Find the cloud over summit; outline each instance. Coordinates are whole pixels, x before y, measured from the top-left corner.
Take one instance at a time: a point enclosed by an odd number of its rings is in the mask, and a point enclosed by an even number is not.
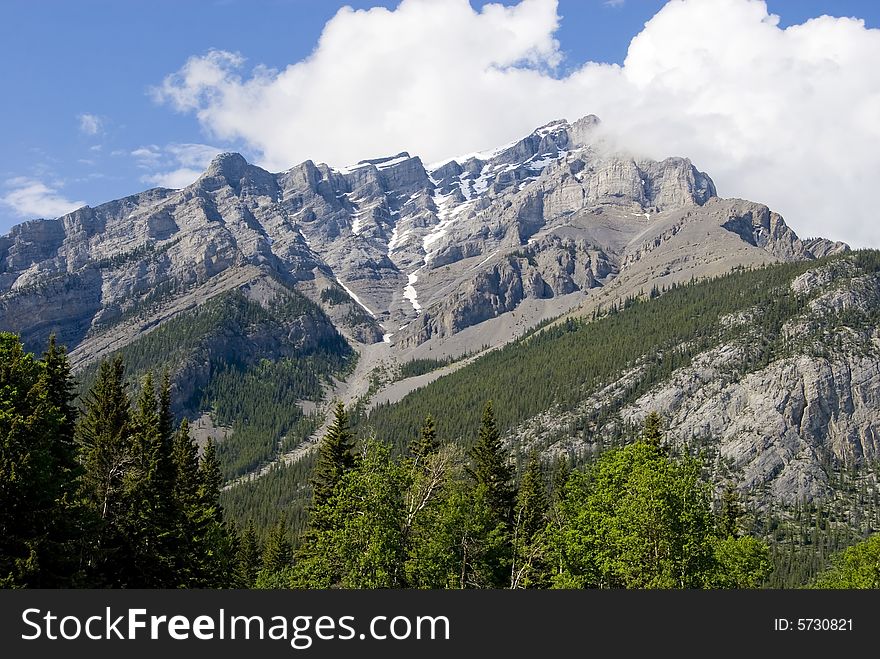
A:
[[[880,68],[880,31],[867,29],[860,20],[824,16],[782,30],[762,0],[671,0],[632,41],[623,66],[587,62],[560,77],[563,50],[554,37],[560,21],[555,0],[524,0],[515,6],[487,5],[477,12],[466,0],[404,0],[397,9],[341,10],[327,24],[312,55],[279,71],[259,66],[248,69],[243,54],[214,51],[191,59],[153,91],[156,98],[184,112],[194,112],[207,131],[218,139],[245,142],[267,168],[278,171],[308,158],[338,165],[404,150],[421,155],[426,162],[507,142],[552,119],[597,114],[625,149],[656,158],[684,154],[714,177],[720,194],[761,201],[780,211],[802,236],[823,235],[861,245],[880,246],[880,229],[869,193],[880,164]]]

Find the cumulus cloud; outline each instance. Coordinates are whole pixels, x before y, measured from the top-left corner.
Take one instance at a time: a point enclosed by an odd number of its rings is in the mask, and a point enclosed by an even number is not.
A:
[[[87,135],[94,136],[103,130],[103,120],[97,115],[86,113],[78,115],[79,124],[79,128],[81,132]]]
[[[220,139],[242,141],[260,155],[260,164],[276,171],[308,158],[337,165],[408,149],[429,161],[505,143],[556,117],[572,120],[591,112],[602,117],[606,131],[632,152],[656,158],[685,154],[714,178],[721,194],[761,201],[780,211],[802,236],[823,235],[861,245],[880,246],[880,233],[870,192],[880,163],[880,70],[870,64],[880,61],[880,31],[867,29],[861,20],[822,16],[782,30],[762,0],[671,0],[632,41],[623,66],[589,62],[558,76],[563,53],[554,36],[560,21],[555,0],[525,0],[511,7],[491,4],[476,12],[467,0],[404,0],[397,9],[341,10],[327,23],[312,55],[279,71],[259,66],[248,69],[242,54],[214,51],[192,58],[154,90],[155,98],[183,112],[193,112],[209,133]]]
[[[130,155],[135,158],[138,166],[152,172],[141,177],[142,182],[162,187],[173,188],[182,188],[195,181],[211,161],[222,149],[209,145],[193,143],[173,143],[162,147],[152,144],[133,150]]]
[[[29,217],[54,218],[70,212],[85,205],[85,201],[74,201],[66,199],[57,190],[50,187],[38,180],[25,177],[16,177],[6,181],[4,186],[7,190],[0,198],[0,203],[12,209],[15,214],[23,218]]]

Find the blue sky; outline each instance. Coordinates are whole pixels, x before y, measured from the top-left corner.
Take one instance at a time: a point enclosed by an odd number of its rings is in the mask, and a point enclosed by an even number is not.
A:
[[[198,172],[214,149],[239,150],[252,160],[282,168],[310,156],[294,150],[269,152],[265,140],[223,119],[199,117],[197,113],[218,109],[203,99],[183,108],[177,95],[158,99],[153,91],[187,62],[212,50],[238,54],[246,60],[239,74],[246,81],[253,67],[260,64],[278,71],[311,55],[324,28],[344,3],[358,9],[381,6],[394,10],[399,2],[359,1],[336,3],[325,0],[135,0],[124,2],[105,0],[4,0],[0,36],[0,80],[6,101],[0,107],[0,234],[18,222],[80,201],[93,205],[150,187],[154,182],[185,181],[189,173]],[[588,61],[622,64],[632,40],[666,3],[660,0],[558,0],[556,27],[547,29],[558,42],[556,53],[542,52],[535,68],[556,79],[572,75]],[[867,28],[880,27],[880,3],[869,0],[767,0],[768,10],[780,16],[780,29],[825,14],[863,18]],[[335,123],[358,120],[358,109],[353,106],[350,115],[338,115]],[[405,136],[388,138],[388,149],[398,149]],[[384,142],[373,140],[362,148],[380,149]],[[475,0],[471,4],[477,12],[487,3]],[[428,148],[429,155],[456,155]],[[356,145],[337,153],[357,154]],[[534,123],[537,111],[522,121]],[[470,151],[493,145],[477,143]],[[586,102],[581,115],[593,111]],[[362,152],[360,158],[382,154]]]

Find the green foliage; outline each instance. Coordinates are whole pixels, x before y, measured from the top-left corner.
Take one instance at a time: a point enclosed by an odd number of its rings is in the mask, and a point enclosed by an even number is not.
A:
[[[410,451],[413,457],[417,461],[425,461],[427,457],[437,452],[439,448],[439,443],[436,431],[436,422],[432,416],[428,415],[425,419],[419,431],[418,438],[410,445]]]
[[[410,360],[400,365],[399,372],[399,378],[402,379],[413,377],[428,373],[453,363],[453,358],[436,359],[428,358],[419,358]]]
[[[546,529],[549,522],[549,506],[542,468],[537,452],[530,453],[526,470],[522,477],[517,495],[517,501],[514,518],[513,543],[514,564],[512,569],[511,588],[522,588],[545,587],[549,584],[548,579],[549,567],[547,563]]]
[[[350,432],[348,415],[342,402],[337,402],[334,411],[334,419],[319,447],[319,457],[312,478],[313,505],[317,510],[332,498],[344,474],[354,466],[354,457],[352,452],[354,447],[354,435]]]
[[[700,481],[698,465],[692,460],[672,461],[647,442],[637,442],[624,448],[606,452],[589,472],[574,472],[566,487],[566,496],[562,504],[563,519],[552,540],[558,572],[553,579],[556,587],[641,588],[698,588],[710,585],[713,562],[713,521],[706,486]]]
[[[772,566],[768,547],[765,542],[751,536],[735,537],[729,535],[716,539],[714,548],[716,567],[710,584],[713,588],[736,589],[755,589],[763,586],[770,573]]]
[[[178,401],[180,407],[191,412],[210,412],[217,424],[232,428],[232,433],[217,447],[223,475],[230,479],[251,471],[305,440],[321,422],[316,417],[304,415],[297,402],[304,400],[320,400],[324,384],[331,375],[340,375],[351,366],[355,355],[340,334],[330,330],[320,341],[299,344],[290,331],[305,319],[308,325],[330,323],[319,307],[295,291],[287,289],[265,308],[237,290],[217,296],[191,312],[180,314],[118,351],[127,365],[131,377],[139,378],[149,371],[169,371],[173,378],[188,378],[183,389],[192,392],[187,399]],[[83,387],[87,388],[95,380],[97,365],[83,372]]]
[[[513,470],[510,464],[510,452],[503,446],[494,413],[492,402],[490,400],[485,406],[477,440],[470,452],[472,464],[468,471],[477,485],[485,487],[488,503],[492,512],[499,522],[509,523],[511,519],[515,494],[512,484]]]
[[[642,440],[657,449],[660,449],[662,438],[662,421],[660,415],[655,411],[651,411],[646,417],[644,423],[644,428],[642,432]]]
[[[477,425],[482,402],[491,398],[503,423],[498,430],[502,432],[548,409],[574,411],[582,401],[637,364],[641,366],[638,376],[617,400],[606,400],[607,409],[581,420],[575,428],[559,430],[561,435],[572,432],[587,439],[614,410],[643,394],[680,367],[688,365],[695,355],[728,339],[741,337],[742,329],[723,321],[732,314],[759,309],[750,322],[751,331],[765,338],[756,345],[746,369],[757,369],[788,349],[781,335],[781,325],[805,308],[809,300],[794,293],[789,285],[793,278],[814,266],[816,262],[799,262],[737,272],[715,279],[674,286],[656,299],[643,300],[634,298],[626,305],[592,321],[567,320],[549,326],[475,359],[472,363],[409,394],[400,403],[379,405],[365,418],[358,419],[357,425],[391,441],[398,447],[405,446],[427,414],[444,411],[438,418],[438,434],[466,444],[469,430]]]
[[[845,550],[834,559],[832,567],[818,576],[812,584],[812,588],[827,589],[880,589],[880,534],[877,534]]]
[[[76,527],[81,511],[74,498],[79,473],[73,457],[72,409],[70,405],[69,367],[66,358],[52,340],[42,361],[25,352],[17,336],[0,332],[0,587],[39,587],[72,585],[76,578],[77,562]]]

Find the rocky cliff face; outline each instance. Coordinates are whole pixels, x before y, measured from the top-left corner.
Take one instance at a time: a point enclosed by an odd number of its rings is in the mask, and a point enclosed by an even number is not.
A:
[[[806,302],[803,311],[784,323],[774,336],[756,327],[763,310],[756,308],[721,319],[717,342],[632,401],[628,394],[646,373],[646,363],[634,363],[631,368],[586,398],[573,413],[553,409],[523,424],[512,433],[519,441],[552,446],[551,451],[593,452],[598,444],[625,427],[639,427],[647,414],[655,410],[664,420],[669,444],[707,447],[716,453],[719,469],[744,494],[762,505],[771,502],[789,505],[828,499],[834,495],[833,472],[840,469],[873,470],[880,459],[880,331],[876,325],[880,312],[880,274],[859,274],[848,260],[813,267],[791,281],[789,291]],[[555,439],[560,428],[574,427],[602,409],[606,419],[592,427],[591,439]],[[769,360],[758,357],[768,345],[774,345],[775,357]],[[685,346],[669,346],[671,353]]]
[[[61,218],[23,223],[0,239],[0,328],[20,332],[29,345],[37,348],[52,331],[73,348],[91,341],[119,343],[118,328],[134,318],[165,317],[185,299],[217,294],[243,277],[231,274],[252,266],[274,274],[319,302],[350,338],[363,343],[385,341],[400,349],[412,349],[429,340],[437,341],[516,310],[525,300],[567,300],[556,312],[578,305],[591,290],[604,288],[611,280],[642,279],[690,269],[675,253],[673,238],[690,235],[693,250],[716,253],[719,230],[732,248],[715,269],[722,270],[746,263],[813,258],[847,248],[821,239],[801,242],[778,215],[755,203],[719,200],[712,180],[683,157],[654,162],[611,151],[601,138],[598,119],[590,115],[573,123],[558,120],[507,146],[429,166],[407,152],[337,168],[308,161],[275,175],[248,163],[239,154],[220,154],[196,182],[181,190],[154,189],[93,208],[87,206]],[[342,310],[332,290],[346,292],[347,306]]]

